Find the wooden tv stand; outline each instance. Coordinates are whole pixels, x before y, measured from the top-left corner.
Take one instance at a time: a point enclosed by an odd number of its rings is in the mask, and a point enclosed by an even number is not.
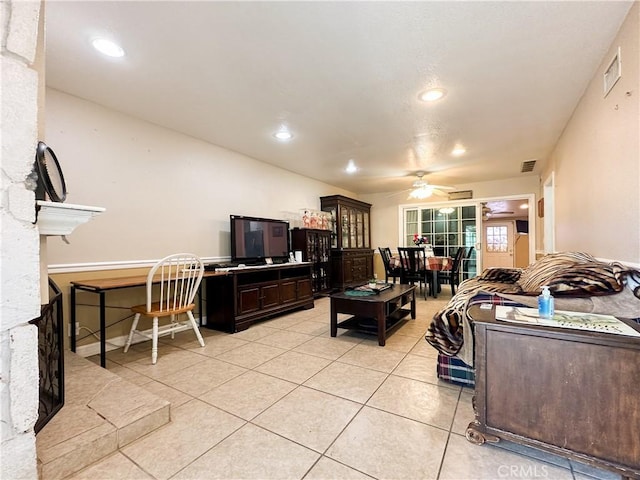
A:
[[[228,275],[206,279],[207,327],[233,333],[247,329],[253,323],[275,315],[299,308],[314,308],[311,278],[311,262],[224,269]]]
[[[476,444],[503,439],[545,450],[549,452],[613,471],[627,478],[640,478],[640,345],[640,338],[607,333],[529,325],[494,320],[494,308],[486,311],[474,305],[468,312],[474,321],[476,383],[474,400],[475,420],[469,424],[466,435],[468,440]],[[636,330],[640,332],[640,325],[631,321],[625,321]]]

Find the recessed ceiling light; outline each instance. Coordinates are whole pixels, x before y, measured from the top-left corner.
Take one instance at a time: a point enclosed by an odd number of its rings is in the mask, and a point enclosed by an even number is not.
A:
[[[109,40],[102,38],[97,38],[92,41],[93,47],[100,52],[108,56],[115,57],[121,57],[125,55],[124,50],[120,46],[113,42]]]
[[[442,88],[431,88],[420,93],[418,97],[421,101],[427,102],[431,102],[436,101],[440,99],[446,95],[446,90]]]
[[[356,165],[355,164],[353,159],[350,159],[346,168],[345,169],[346,172],[350,174],[356,173],[358,169]]]
[[[288,141],[292,139],[293,138],[293,134],[289,131],[287,127],[283,126],[277,131],[277,132],[273,134],[274,137],[280,141]]]
[[[522,209],[528,209],[529,207],[528,203],[524,203],[522,204],[521,204],[519,208]]]
[[[460,145],[456,145],[458,146],[455,146],[451,153],[452,155],[456,156],[460,156],[466,153],[466,149],[462,146]]]

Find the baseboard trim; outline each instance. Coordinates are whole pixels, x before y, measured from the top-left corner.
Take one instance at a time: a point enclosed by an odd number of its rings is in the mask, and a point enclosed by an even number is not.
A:
[[[100,354],[100,342],[98,341],[89,344],[76,346],[76,354],[82,357],[88,357]],[[105,348],[107,352],[123,348],[126,342],[128,335],[122,335],[117,337],[109,338],[106,342]],[[132,344],[136,344],[148,341],[150,340],[139,335],[135,335]],[[191,330],[191,325],[185,325],[183,329],[179,330],[178,332],[189,330]],[[149,329],[141,332],[146,335],[151,335],[153,330]],[[206,317],[204,317],[200,326],[206,326]]]

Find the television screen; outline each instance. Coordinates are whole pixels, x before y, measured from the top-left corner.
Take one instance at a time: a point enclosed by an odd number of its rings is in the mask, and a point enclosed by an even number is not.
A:
[[[280,259],[288,258],[289,252],[289,223],[281,220],[230,215],[231,251],[232,261],[249,262],[262,262],[265,258]]]
[[[526,220],[517,220],[515,221],[516,225],[516,230],[518,234],[528,234],[528,221]]]

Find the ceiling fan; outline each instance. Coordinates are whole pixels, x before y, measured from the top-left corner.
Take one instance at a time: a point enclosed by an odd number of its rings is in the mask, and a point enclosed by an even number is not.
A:
[[[513,211],[499,210],[495,210],[488,206],[487,202],[483,202],[482,205],[482,215],[485,220],[495,215],[500,215],[502,214],[507,215],[511,215],[515,213]]]
[[[414,174],[418,177],[412,184],[412,188],[409,194],[409,198],[414,199],[424,199],[429,197],[433,194],[446,197],[447,193],[441,190],[450,190],[454,188],[446,186],[429,184],[423,177],[426,173],[422,171],[419,171]]]

